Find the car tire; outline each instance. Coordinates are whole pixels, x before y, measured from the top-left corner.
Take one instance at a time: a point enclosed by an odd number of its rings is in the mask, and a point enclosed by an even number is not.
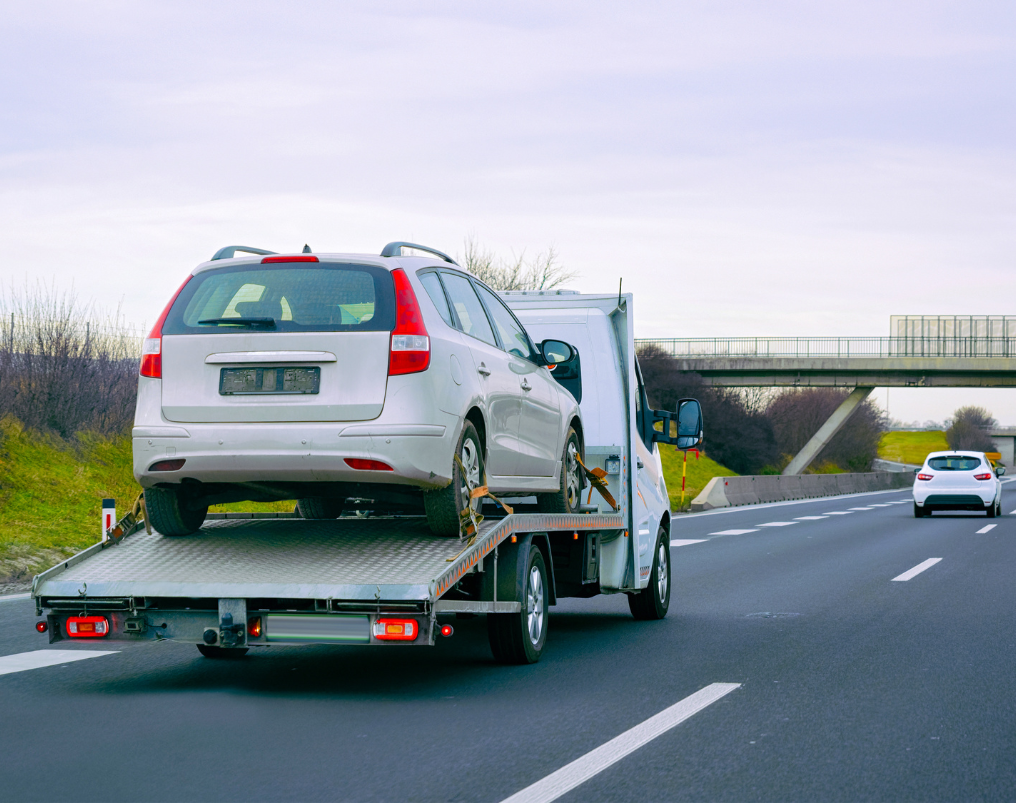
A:
[[[914,518],[921,518],[926,516],[928,513],[915,502],[914,505]]]
[[[562,514],[577,513],[581,504],[581,496],[583,485],[583,476],[581,467],[576,457],[582,458],[581,447],[578,435],[574,428],[568,427],[562,458],[562,467],[559,490],[553,493],[537,494],[538,510],[543,513]]]
[[[197,648],[204,657],[214,659],[237,659],[241,658],[247,654],[249,648],[225,648],[218,646],[203,644],[196,644]]]
[[[149,488],[144,491],[145,508],[150,523],[155,530],[165,536],[183,536],[191,534],[199,530],[204,522],[208,509],[208,505],[195,505],[182,489],[174,488]]]
[[[549,590],[546,567],[542,553],[538,547],[531,544],[527,558],[521,611],[517,613],[487,615],[488,638],[493,656],[498,663],[520,665],[535,663],[540,660],[546,643],[549,618]]]
[[[343,511],[343,500],[320,497],[310,497],[297,500],[297,512],[303,519],[314,520],[320,520],[337,519]]]
[[[480,499],[469,500],[469,487],[482,485],[485,477],[483,447],[475,426],[468,419],[464,424],[454,453],[459,455],[467,471],[468,484],[463,477],[457,462],[453,460],[451,470],[452,480],[446,487],[424,493],[424,504],[428,524],[433,534],[445,536],[458,536],[460,528],[460,513],[470,504],[479,510]]]
[[[648,585],[644,590],[627,594],[630,611],[635,619],[644,621],[664,619],[668,611],[671,595],[672,580],[669,537],[665,529],[661,526],[655,547],[653,563]]]
[[[993,501],[990,507],[986,511],[986,518],[995,518],[1000,512],[1000,502]]]

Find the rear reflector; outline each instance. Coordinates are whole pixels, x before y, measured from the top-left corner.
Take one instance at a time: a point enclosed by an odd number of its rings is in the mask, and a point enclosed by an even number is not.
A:
[[[973,476],[977,480],[990,480],[994,476],[990,473],[985,473],[983,474],[978,474]]]
[[[45,633],[48,629],[48,625],[46,621],[39,621],[36,625],[36,630],[40,633]]]
[[[417,621],[413,619],[393,619],[385,618],[376,620],[373,626],[373,634],[376,639],[380,640],[403,641],[413,641],[418,637],[419,629]]]
[[[98,638],[105,637],[109,631],[109,624],[105,617],[99,616],[78,616],[68,618],[66,625],[68,635],[73,638]]]
[[[933,479],[934,475],[926,474],[918,474],[917,477],[918,480],[927,481]]]
[[[176,471],[182,468],[185,463],[185,459],[173,459],[171,460],[165,460],[156,462],[150,466],[149,471],[157,472],[158,471]]]
[[[266,256],[261,260],[261,264],[283,263],[302,262],[312,262],[316,263],[320,261],[317,256],[309,255],[295,255],[293,256]]]
[[[358,470],[385,471],[393,471],[392,467],[380,461],[367,459],[351,458],[347,458],[343,461],[351,467]]]
[[[394,269],[392,273],[396,297],[396,325],[392,332],[390,352],[389,375],[399,375],[425,371],[429,367],[430,353],[430,342],[416,295],[406,273],[401,269]]]

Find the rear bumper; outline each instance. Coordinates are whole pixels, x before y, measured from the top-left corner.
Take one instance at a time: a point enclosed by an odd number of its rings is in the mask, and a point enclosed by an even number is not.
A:
[[[961,489],[920,488],[915,485],[914,492],[914,501],[920,508],[935,510],[984,510],[991,507],[995,501],[997,493],[994,485],[986,482],[986,487],[982,489],[965,488]]]

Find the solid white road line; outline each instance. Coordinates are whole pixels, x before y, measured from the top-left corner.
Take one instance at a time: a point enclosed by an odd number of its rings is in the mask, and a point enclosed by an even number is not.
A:
[[[941,558],[931,558],[921,563],[904,573],[892,579],[892,581],[907,581],[941,561]]]
[[[56,665],[65,663],[114,654],[119,651],[68,650],[44,649],[36,651],[5,656],[0,658],[0,675]]]
[[[526,788],[505,799],[502,803],[550,803],[580,785],[654,739],[660,736],[740,686],[738,683],[714,683],[700,690]]]
[[[676,547],[693,544],[706,542],[707,539],[675,539],[670,541],[670,547]]]
[[[976,532],[975,534],[983,534],[988,532],[993,529],[998,525],[995,524],[987,525]]]
[[[761,527],[779,527],[791,525],[798,523],[797,521],[778,521],[774,522],[770,522],[756,525],[756,526]]]
[[[708,535],[738,535],[751,533],[759,531],[756,529],[730,529],[732,530],[727,530],[710,533]]]
[[[13,600],[26,599],[31,597],[30,593],[26,592],[24,593],[14,594],[10,595],[0,596],[0,601]]]
[[[821,515],[819,516],[804,516],[795,518],[796,521],[811,521],[824,519],[829,517],[825,515]]]

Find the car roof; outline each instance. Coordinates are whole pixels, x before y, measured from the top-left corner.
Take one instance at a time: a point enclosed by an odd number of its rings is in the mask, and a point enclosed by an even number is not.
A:
[[[978,457],[986,460],[986,454],[981,452],[967,451],[951,450],[949,451],[942,451],[929,453],[926,460],[936,457],[949,456],[961,456]]]
[[[472,275],[469,271],[462,267],[432,257],[414,256],[385,257],[374,254],[350,253],[330,253],[316,252],[312,254],[323,262],[335,262],[377,266],[391,271],[400,267],[416,270],[429,267],[445,268]],[[261,264],[263,255],[243,255],[245,256],[205,261],[193,269],[192,275],[219,268]],[[290,256],[297,257],[305,257],[311,255],[303,253],[293,254],[271,254],[273,258]],[[292,264],[299,264],[298,260]]]

